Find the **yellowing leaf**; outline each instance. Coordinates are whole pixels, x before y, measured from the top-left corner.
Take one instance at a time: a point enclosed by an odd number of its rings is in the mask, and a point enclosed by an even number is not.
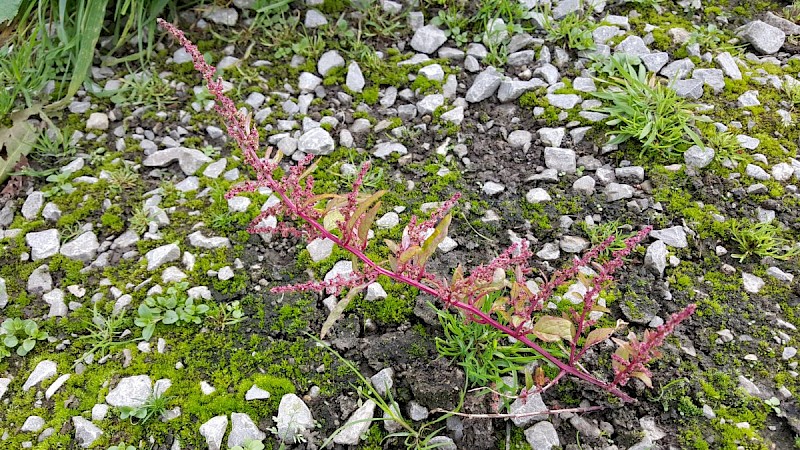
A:
[[[650,377],[646,374],[642,372],[632,372],[631,375],[641,380],[648,388],[652,388],[652,382]]]
[[[433,233],[425,240],[422,246],[422,250],[420,254],[417,263],[423,267],[428,258],[432,255],[439,243],[441,243],[447,235],[448,229],[452,218],[452,214],[447,214],[439,223],[435,228]]]
[[[358,236],[361,243],[366,243],[369,231],[381,206],[381,202],[377,201],[363,217],[359,225],[358,230]]]
[[[323,217],[323,225],[325,229],[329,231],[337,229],[338,223],[344,219],[343,214],[338,210],[333,210]]]
[[[571,343],[575,332],[573,323],[569,320],[551,316],[542,316],[533,327],[533,333],[540,339],[546,342],[557,342],[563,339]]]
[[[11,119],[14,123],[10,128],[4,129],[0,129],[0,154],[5,154],[6,158],[0,157],[0,183],[5,180],[12,171],[22,155],[27,155],[36,139],[36,131],[32,125],[27,122],[28,117],[37,111],[33,107],[25,110],[17,112],[11,115]]]
[[[584,348],[588,348],[592,346],[603,341],[608,338],[614,333],[615,329],[613,328],[599,328],[591,331],[588,336],[584,345]]]
[[[349,235],[352,231],[358,218],[363,216],[366,212],[368,208],[387,192],[385,190],[381,190],[372,194],[367,198],[358,203],[357,207],[348,221],[344,230],[340,230],[346,235]]]
[[[365,284],[351,289],[346,296],[337,303],[328,316],[322,326],[320,333],[320,338],[323,340],[335,323],[343,314],[348,304],[365,288]]]

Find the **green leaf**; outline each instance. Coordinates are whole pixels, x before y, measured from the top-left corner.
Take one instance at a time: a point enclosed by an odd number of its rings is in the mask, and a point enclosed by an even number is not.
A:
[[[27,320],[24,325],[24,329],[25,333],[29,336],[35,336],[37,333],[38,329],[38,325],[32,320]]]
[[[81,87],[88,74],[92,64],[96,45],[101,33],[107,6],[108,0],[94,0],[85,4],[86,6],[85,14],[80,16],[81,21],[77,25],[80,33],[75,61],[70,81],[65,97],[58,102],[47,108],[60,109]]]
[[[0,25],[7,21],[10,22],[15,18],[19,10],[22,0],[3,0],[0,4]]]
[[[167,310],[164,315],[163,322],[165,324],[172,324],[176,323],[179,319],[179,317],[178,313],[174,310]]]
[[[533,327],[533,332],[540,340],[547,342],[557,342],[562,339],[571,342],[575,332],[573,323],[567,319],[550,316],[542,316]]]
[[[18,339],[15,335],[11,334],[7,335],[4,336],[3,342],[6,347],[12,348],[18,345]]]
[[[21,348],[23,348],[24,349],[26,353],[32,350],[35,346],[35,340],[31,339],[27,339],[22,343]]]
[[[144,327],[144,328],[142,332],[142,336],[145,341],[149,341],[152,336],[154,332],[155,327],[155,323],[151,323]]]

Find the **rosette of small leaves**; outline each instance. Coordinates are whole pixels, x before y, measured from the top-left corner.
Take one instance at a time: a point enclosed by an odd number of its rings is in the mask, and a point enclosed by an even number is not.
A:
[[[211,308],[204,304],[195,304],[194,300],[184,294],[189,283],[181,282],[169,287],[164,295],[160,295],[156,297],[147,297],[137,310],[138,315],[134,322],[138,326],[142,328],[142,336],[144,340],[149,340],[152,336],[158,323],[169,325],[176,324],[201,324]]]
[[[16,348],[16,354],[20,356],[25,356],[35,347],[36,341],[46,339],[49,335],[44,331],[39,329],[38,324],[34,321],[30,319],[8,318],[0,326],[0,335],[2,335],[2,340],[3,346],[0,346],[0,359],[10,356],[10,349]]]

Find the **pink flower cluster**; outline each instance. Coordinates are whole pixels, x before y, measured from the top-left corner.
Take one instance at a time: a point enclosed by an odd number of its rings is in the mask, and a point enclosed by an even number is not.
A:
[[[275,234],[309,240],[328,239],[353,255],[353,271],[328,280],[314,280],[304,283],[273,288],[272,292],[311,291],[339,293],[344,289],[361,289],[383,275],[440,299],[444,305],[459,309],[471,320],[493,327],[532,348],[560,370],[550,386],[567,374],[610,392],[625,401],[632,401],[631,397],[620,389],[633,377],[650,380],[645,365],[658,355],[656,350],[677,325],[694,313],[694,304],[672,316],[668,322],[652,332],[646,332],[642,343],[633,336],[628,342],[615,340],[620,347],[613,359],[615,375],[611,382],[604,381],[582,367],[580,360],[588,348],[600,341],[585,333],[596,324],[590,317],[601,291],[612,279],[612,273],[623,265],[623,261],[651,230],[649,226],[627,241],[623,249],[614,252],[611,260],[601,265],[595,265],[596,275],[591,278],[580,309],[571,311],[568,318],[545,317],[549,325],[571,323],[568,337],[561,329],[547,332],[570,343],[569,358],[563,361],[534,341],[543,308],[558,287],[575,278],[582,278],[579,270],[590,265],[595,258],[613,242],[611,238],[575,261],[572,266],[559,272],[534,292],[525,280],[531,271],[527,262],[533,255],[526,240],[515,243],[490,262],[472,269],[468,274],[459,266],[450,280],[427,271],[425,264],[447,231],[450,219],[449,212],[460,198],[458,194],[446,201],[425,221],[412,217],[399,243],[386,242],[392,253],[388,267],[372,260],[366,255],[369,228],[379,209],[381,192],[368,195],[360,192],[369,165],[364,163],[348,194],[314,193],[313,165],[311,155],[291,167],[283,176],[275,176],[282,156],[268,148],[263,157],[259,155],[259,134],[246,112],[237,110],[233,101],[224,95],[222,81],[215,79],[215,68],[207,63],[200,52],[179,29],[159,18],[158,23],[175,37],[193,58],[195,67],[201,73],[217,102],[215,107],[227,126],[228,133],[243,151],[246,163],[255,170],[256,179],[236,187],[227,194],[228,198],[243,192],[254,192],[266,187],[281,200],[259,214],[247,229],[251,232]],[[497,292],[511,292],[493,305],[484,304]],[[610,336],[614,329],[606,329],[599,335],[603,340]],[[506,273],[513,273],[512,281],[506,280]]]

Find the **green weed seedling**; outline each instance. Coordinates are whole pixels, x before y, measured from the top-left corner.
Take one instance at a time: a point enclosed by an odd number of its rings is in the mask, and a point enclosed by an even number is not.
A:
[[[596,110],[609,115],[608,125],[613,129],[608,133],[614,135],[609,144],[613,145],[620,144],[632,139],[637,140],[641,143],[640,156],[652,153],[655,158],[669,157],[686,149],[689,145],[687,138],[699,146],[704,146],[699,136],[693,129],[694,116],[691,105],[677,95],[672,88],[658,81],[655,75],[649,76],[644,65],[633,59],[611,57],[603,67],[606,72],[613,74],[607,79],[597,79],[606,87],[592,95],[611,103]]]
[[[264,450],[265,446],[261,441],[253,439],[247,439],[242,446],[237,445],[232,447],[231,450]],[[280,447],[283,448],[283,446]]]
[[[800,247],[793,246],[791,242],[783,238],[779,237],[780,229],[771,223],[755,223],[733,219],[731,219],[731,234],[733,239],[738,245],[741,253],[732,255],[741,262],[752,256],[762,257],[769,257],[779,260],[786,260],[800,255]]]
[[[592,21],[590,16],[578,13],[570,13],[559,21],[551,20],[549,14],[542,14],[545,19],[544,27],[547,33],[547,39],[552,42],[565,44],[570,48],[574,50],[590,50],[595,48],[595,44],[593,36],[593,31],[599,26]]]
[[[120,415],[120,419],[133,421],[135,418],[140,423],[145,423],[154,418],[162,416],[167,410],[169,402],[172,399],[159,393],[153,392],[145,401],[142,405],[137,407],[123,406],[119,408]]]
[[[160,295],[156,297],[147,297],[137,310],[137,316],[134,323],[142,329],[142,338],[147,341],[151,338],[158,323],[162,323],[166,325],[191,323],[201,324],[211,308],[206,304],[195,304],[193,299],[184,294],[189,284],[185,282],[181,282],[169,287],[164,295]]]
[[[95,306],[93,310],[93,319],[86,323],[88,334],[83,336],[78,337],[78,341],[83,341],[87,343],[88,348],[76,362],[93,360],[96,358],[101,358],[111,353],[118,348],[130,343],[141,340],[141,338],[136,338],[123,340],[124,334],[126,330],[125,324],[124,311],[120,314],[113,314],[108,317],[104,317]]]
[[[138,448],[132,445],[129,445],[124,442],[119,443],[109,447],[108,448],[107,450],[138,450]]]
[[[2,335],[2,346],[0,346],[0,360],[11,355],[10,350],[16,348],[16,354],[20,356],[26,356],[35,346],[37,341],[46,339],[49,335],[44,331],[39,329],[38,324],[34,321],[30,319],[8,318],[0,326],[0,335]]]
[[[470,25],[470,19],[464,16],[458,8],[452,7],[440,10],[437,16],[431,20],[431,24],[444,29],[446,36],[454,41],[459,47],[465,45],[470,42],[467,30]]]
[[[216,310],[208,315],[208,319],[213,323],[216,328],[222,331],[227,326],[232,326],[237,324],[244,320],[244,312],[239,301],[236,301],[217,307]]]

